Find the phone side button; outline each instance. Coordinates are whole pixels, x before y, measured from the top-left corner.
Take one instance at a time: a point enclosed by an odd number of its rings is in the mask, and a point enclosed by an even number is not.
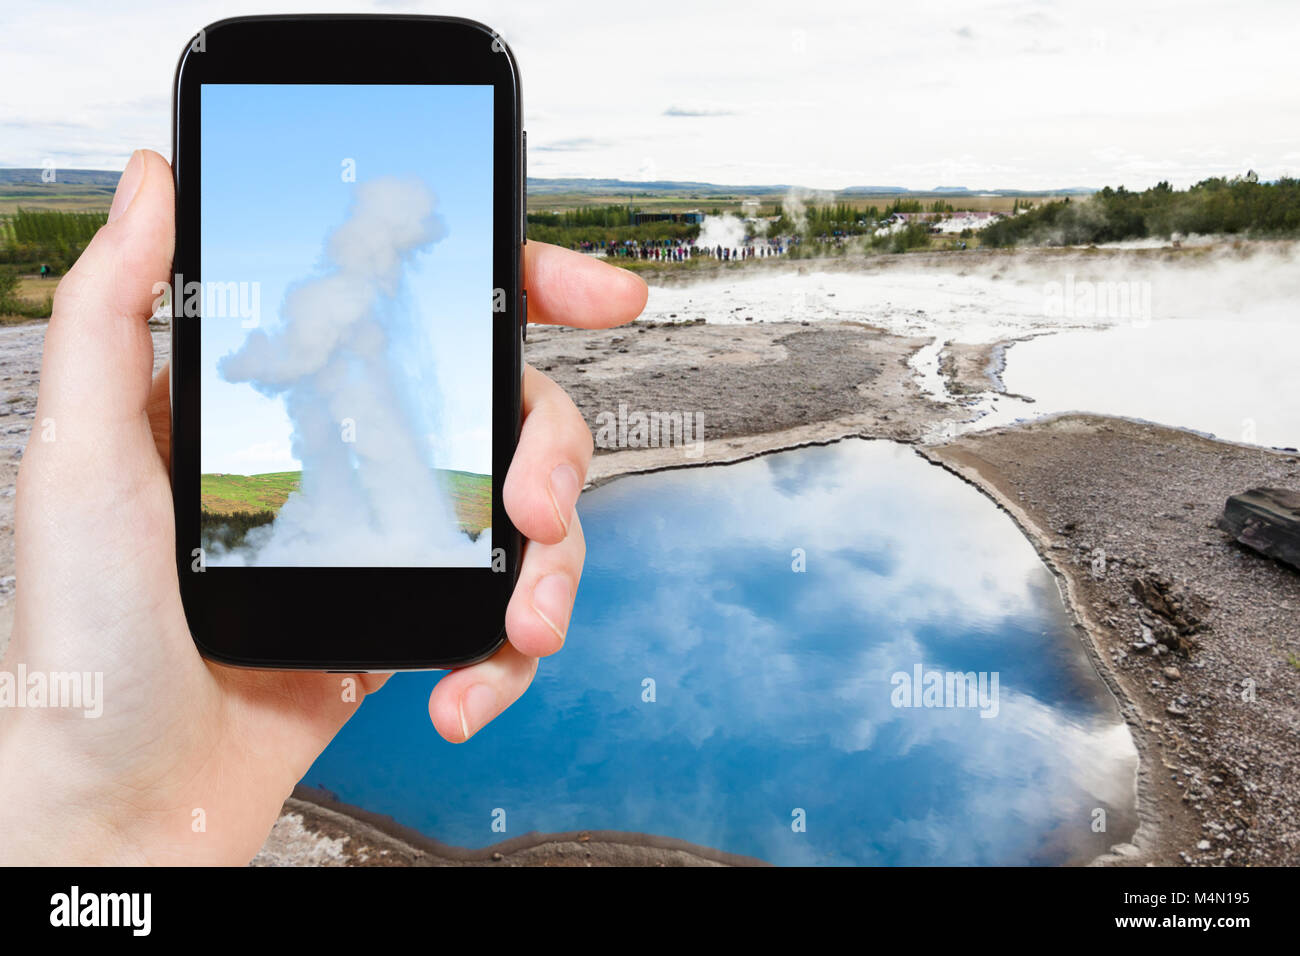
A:
[[[528,318],[528,303],[526,289],[522,294],[522,339],[525,343],[527,338]]]

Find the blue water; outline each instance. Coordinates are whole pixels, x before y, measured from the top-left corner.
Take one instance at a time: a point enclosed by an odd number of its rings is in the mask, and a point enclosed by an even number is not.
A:
[[[1009,864],[1078,862],[1132,836],[1136,755],[1130,737],[1069,623],[1055,580],[1011,520],[974,489],[896,444],[855,440],[722,466],[627,477],[584,495],[580,506],[589,557],[566,647],[542,664],[533,687],[510,711],[464,746],[444,743],[428,723],[427,698],[437,674],[399,675],[364,705],[304,780],[450,844],[479,848],[529,831],[620,830],[667,836],[780,864]],[[998,673],[997,708],[898,707],[892,675],[913,672],[929,670]],[[504,810],[506,833],[491,828],[497,810]],[[799,548],[807,570],[794,572]]]

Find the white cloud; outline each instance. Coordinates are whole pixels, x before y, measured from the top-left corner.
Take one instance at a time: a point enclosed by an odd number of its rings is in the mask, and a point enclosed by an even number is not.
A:
[[[1245,10],[1224,0],[1089,0],[1048,4],[1031,0],[969,0],[903,5],[842,0],[814,5],[752,0],[680,8],[669,18],[658,5],[595,7],[587,0],[528,4],[467,0],[456,12],[488,23],[508,41],[521,62],[527,125],[536,148],[529,172],[537,176],[636,177],[651,164],[657,178],[738,183],[796,183],[821,189],[876,182],[930,189],[936,169],[949,169],[967,186],[1038,188],[1115,183],[1141,188],[1162,177],[1183,185],[1209,175],[1239,172],[1245,157],[1266,178],[1294,169],[1300,134],[1283,120],[1298,113],[1300,94],[1291,75],[1300,26],[1290,0],[1265,0]],[[254,10],[251,3],[207,0],[115,8],[85,0],[51,0],[0,12],[0,115],[14,121],[0,144],[0,165],[35,166],[49,156],[69,165],[119,169],[136,145],[169,152],[168,98],[176,54],[199,25]],[[285,11],[364,10],[359,0],[284,0]],[[376,12],[444,12],[426,3],[371,3]]]

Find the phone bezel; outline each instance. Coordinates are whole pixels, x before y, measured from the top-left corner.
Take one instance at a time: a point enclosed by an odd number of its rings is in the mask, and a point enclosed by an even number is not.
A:
[[[172,280],[200,281],[201,90],[204,83],[485,84],[493,85],[493,288],[505,289],[506,311],[493,314],[493,452],[492,550],[504,558],[504,568],[210,568],[194,572],[192,551],[199,546],[200,318],[172,318],[172,466],[179,587],[193,639],[204,656],[233,666],[353,672],[451,668],[487,658],[505,642],[504,612],[519,573],[523,542],[504,510],[501,493],[522,422],[522,337],[526,320],[522,273],[524,216],[521,94],[516,60],[504,41],[485,25],[453,17],[314,15],[234,18],[211,24],[189,42],[179,58],[173,92],[173,165],[176,193],[176,244]]]

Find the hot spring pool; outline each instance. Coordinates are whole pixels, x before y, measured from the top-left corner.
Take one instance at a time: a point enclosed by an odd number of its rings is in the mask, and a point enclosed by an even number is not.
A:
[[[977,491],[898,444],[853,440],[734,464],[623,478],[583,496],[580,508],[590,551],[566,647],[541,665],[535,684],[520,702],[466,745],[445,744],[428,723],[427,698],[436,674],[399,675],[365,705],[311,769],[304,781],[447,843],[478,848],[532,831],[621,830],[671,837],[780,864],[1054,864],[1084,860],[1130,838],[1134,829],[1136,752],[1111,696],[1087,658],[1051,574],[1010,519]],[[926,696],[929,674],[971,674],[986,695],[957,696],[964,683],[953,678]],[[502,810],[507,832],[493,832]]]

